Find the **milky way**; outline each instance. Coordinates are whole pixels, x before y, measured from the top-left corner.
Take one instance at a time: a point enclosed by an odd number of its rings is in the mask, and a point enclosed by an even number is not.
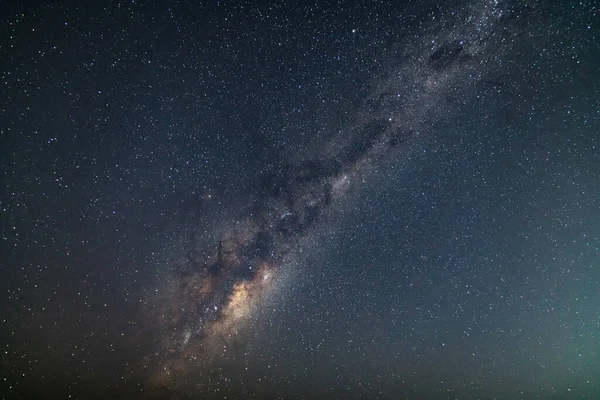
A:
[[[484,84],[495,68],[494,57],[519,34],[515,20],[525,18],[526,10],[514,8],[503,2],[484,2],[457,9],[422,30],[419,37],[393,50],[388,57],[390,73],[374,81],[374,89],[352,119],[321,146],[323,150],[304,161],[276,166],[273,171],[262,176],[248,202],[247,214],[235,220],[216,242],[199,250],[195,247],[177,262],[164,295],[154,311],[163,340],[163,359],[153,380],[158,385],[167,384],[190,366],[199,366],[222,356],[221,351],[239,332],[291,263],[296,244],[310,234],[330,208],[334,210],[349,188],[368,177],[368,172],[389,157],[407,157],[410,145],[428,132],[429,126],[452,111],[452,101],[459,101],[476,85]]]
[[[0,379],[2,398],[298,398],[599,398],[600,272],[600,25],[598,1],[552,2],[538,0],[306,1],[67,2],[1,2],[0,47],[0,251],[2,263],[0,340],[3,344]]]

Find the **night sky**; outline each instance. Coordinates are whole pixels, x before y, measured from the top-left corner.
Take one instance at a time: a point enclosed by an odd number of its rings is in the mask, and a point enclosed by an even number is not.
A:
[[[600,6],[593,1],[555,2],[529,0],[248,2],[215,1],[8,2],[0,4],[0,255],[0,398],[114,398],[185,399],[200,398],[565,399],[600,399]]]

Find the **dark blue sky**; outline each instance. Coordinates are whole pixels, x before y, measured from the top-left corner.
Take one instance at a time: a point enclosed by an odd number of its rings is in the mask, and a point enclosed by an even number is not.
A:
[[[189,398],[596,398],[600,390],[599,338],[600,328],[600,141],[599,10],[591,1],[566,7],[523,1],[426,2],[421,4],[368,2],[262,3],[217,2],[208,4],[139,2],[100,5],[4,3],[0,8],[0,169],[1,293],[2,391],[6,398],[90,397]]]

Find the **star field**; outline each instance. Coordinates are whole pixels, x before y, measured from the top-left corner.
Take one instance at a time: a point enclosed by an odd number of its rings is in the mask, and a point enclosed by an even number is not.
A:
[[[215,2],[132,2],[37,4],[3,3],[0,43],[0,169],[1,293],[1,398],[474,398],[596,398],[600,392],[600,157],[599,8],[592,1],[562,5],[533,1],[473,1],[459,2]]]

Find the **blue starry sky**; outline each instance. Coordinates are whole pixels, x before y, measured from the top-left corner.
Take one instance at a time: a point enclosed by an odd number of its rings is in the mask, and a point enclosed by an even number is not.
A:
[[[600,394],[600,211],[600,9],[592,0],[568,4],[513,0],[431,1],[419,2],[347,1],[199,2],[110,1],[105,4],[4,2],[0,6],[0,296],[1,398],[167,398],[596,399]]]

